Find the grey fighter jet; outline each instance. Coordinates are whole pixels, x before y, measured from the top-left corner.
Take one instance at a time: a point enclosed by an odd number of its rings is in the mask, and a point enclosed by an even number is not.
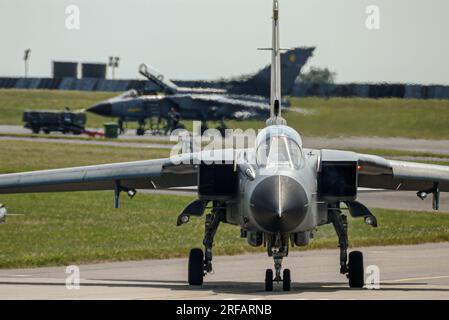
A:
[[[214,236],[221,222],[238,226],[241,230],[240,235],[246,237],[250,246],[266,246],[268,255],[274,259],[274,270],[266,269],[265,290],[272,291],[274,282],[282,283],[283,290],[288,291],[291,287],[291,274],[289,269],[282,270],[282,261],[288,254],[290,246],[307,246],[311,240],[313,231],[323,225],[332,224],[338,236],[340,248],[340,272],[348,277],[350,287],[364,287],[363,254],[353,250],[348,256],[348,224],[342,210],[346,207],[352,216],[362,218],[369,227],[377,227],[376,217],[362,204],[357,201],[358,187],[415,191],[420,199],[433,194],[433,207],[438,210],[440,192],[449,192],[449,166],[444,166],[389,160],[376,156],[345,151],[308,149],[303,147],[300,136],[281,116],[281,92],[279,58],[279,0],[273,0],[273,31],[271,91],[271,115],[264,128],[257,136],[254,149],[221,150],[186,153],[165,159],[131,162],[0,175],[0,194],[15,193],[75,191],[86,190],[114,190],[117,206],[120,193],[125,191],[132,197],[137,189],[162,189],[189,186],[198,186],[198,199],[189,204],[178,216],[178,225],[186,224],[192,216],[203,216],[206,210],[212,208],[205,218],[204,249],[192,249],[189,256],[188,281],[190,285],[202,285],[204,276],[212,271],[212,251]]]

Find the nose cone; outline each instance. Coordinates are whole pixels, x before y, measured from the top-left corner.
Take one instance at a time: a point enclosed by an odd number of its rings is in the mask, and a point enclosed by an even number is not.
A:
[[[87,109],[87,111],[93,113],[103,116],[112,116],[112,107],[111,103],[99,103]]]
[[[255,220],[265,231],[275,233],[287,233],[292,231],[300,225],[306,216],[308,201],[306,193],[303,187],[295,179],[285,176],[271,176],[258,183],[250,198],[250,203],[252,215]]]

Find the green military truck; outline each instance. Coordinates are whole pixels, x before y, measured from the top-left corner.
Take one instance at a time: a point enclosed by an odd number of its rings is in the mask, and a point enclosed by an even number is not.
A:
[[[85,132],[86,118],[86,114],[82,112],[60,111],[32,110],[26,110],[23,114],[24,127],[29,129],[36,134],[42,130],[46,135],[52,132],[72,133],[78,135]]]

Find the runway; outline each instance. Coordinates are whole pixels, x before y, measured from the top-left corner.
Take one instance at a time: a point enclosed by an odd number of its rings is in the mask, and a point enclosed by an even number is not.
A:
[[[449,155],[449,140],[436,140],[416,139],[396,137],[389,138],[385,137],[314,137],[302,136],[304,147],[310,148],[323,149],[372,149],[395,150],[432,153]],[[71,143],[78,143],[75,141],[81,141],[80,143],[90,142],[107,145],[112,143],[118,146],[138,147],[142,148],[142,143],[124,142],[119,140],[137,140],[141,141],[150,140],[143,145],[147,147],[167,148],[167,145],[159,144],[157,142],[165,142],[169,141],[169,136],[156,136],[150,135],[136,136],[135,130],[128,130],[125,134],[119,136],[117,143],[108,141],[102,141],[101,139],[84,141],[72,139],[64,139],[64,144],[66,140],[76,140]],[[15,135],[20,134],[30,134],[31,131],[20,126],[14,125],[0,125],[0,134],[4,136],[11,134]],[[65,136],[60,133],[52,133],[48,135],[43,135],[39,138],[19,137],[15,137],[18,139],[35,141],[50,142],[56,142],[63,139],[51,139],[52,135],[61,138]],[[68,137],[78,137],[80,136],[66,135]],[[5,139],[11,137],[2,137]],[[418,159],[409,159],[415,161]]]
[[[187,259],[153,260],[134,262],[122,262],[80,266],[80,289],[67,289],[65,283],[67,275],[65,267],[59,267],[32,269],[0,270],[0,299],[222,299],[226,300],[243,299],[403,299],[449,299],[449,243],[408,246],[373,247],[361,249],[365,256],[365,268],[370,265],[377,265],[380,271],[380,289],[350,289],[344,276],[339,274],[339,253],[338,249],[300,252],[291,252],[289,257],[284,260],[284,266],[291,269],[293,283],[291,292],[283,292],[280,285],[275,285],[275,291],[270,293],[265,292],[263,283],[265,268],[272,268],[272,260],[264,254],[249,254],[230,257],[226,256],[214,257],[215,274],[206,276],[203,287],[189,287],[186,282],[187,272]]]
[[[6,136],[0,136],[0,141],[27,141],[39,143],[61,143],[65,144],[86,145],[91,145],[104,146],[115,147],[134,148],[143,149],[147,148],[158,149],[170,149],[173,147],[168,144],[148,142],[143,143],[137,142],[111,141],[107,141],[95,139],[88,140],[84,139],[62,138],[54,139],[56,138],[40,137],[28,137]]]
[[[411,191],[400,191],[378,190],[359,190],[357,200],[370,208],[397,209],[400,210],[427,211],[433,211],[432,206],[432,197],[422,200],[417,197],[415,192]],[[196,188],[182,188],[174,190],[138,190],[139,192],[147,194],[162,194],[182,196],[196,196]],[[449,212],[449,198],[444,196],[444,193],[440,200],[440,207],[439,211],[434,211],[438,213]]]

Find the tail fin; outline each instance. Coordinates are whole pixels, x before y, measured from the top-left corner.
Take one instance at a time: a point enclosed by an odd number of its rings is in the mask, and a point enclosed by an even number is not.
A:
[[[290,95],[292,93],[295,82],[299,75],[302,69],[312,55],[315,49],[314,47],[297,47],[283,52],[280,54],[281,66],[281,72],[282,96]],[[229,92],[239,94],[250,94],[268,97],[270,96],[270,75],[271,65],[268,65],[255,74],[247,77],[243,80],[237,81],[232,81],[231,86],[227,88]]]
[[[309,58],[313,56],[313,53],[315,49],[314,47],[300,47],[298,48],[294,48],[285,52],[281,54],[281,71],[282,95],[289,95],[292,93],[295,82],[299,75],[303,67],[307,62]]]
[[[281,84],[281,57],[280,50],[279,23],[279,0],[273,0],[273,14],[272,37],[272,46],[271,50],[272,54],[271,75],[271,91],[270,95],[271,105],[271,110],[270,117],[265,124],[269,125],[285,125],[286,123],[285,119],[282,118],[281,113],[281,93],[282,89]]]
[[[179,89],[175,84],[168,79],[165,78],[162,73],[159,72],[153,68],[149,67],[145,64],[141,64],[139,67],[139,73],[157,86],[163,91],[168,93],[173,94],[177,93]]]

